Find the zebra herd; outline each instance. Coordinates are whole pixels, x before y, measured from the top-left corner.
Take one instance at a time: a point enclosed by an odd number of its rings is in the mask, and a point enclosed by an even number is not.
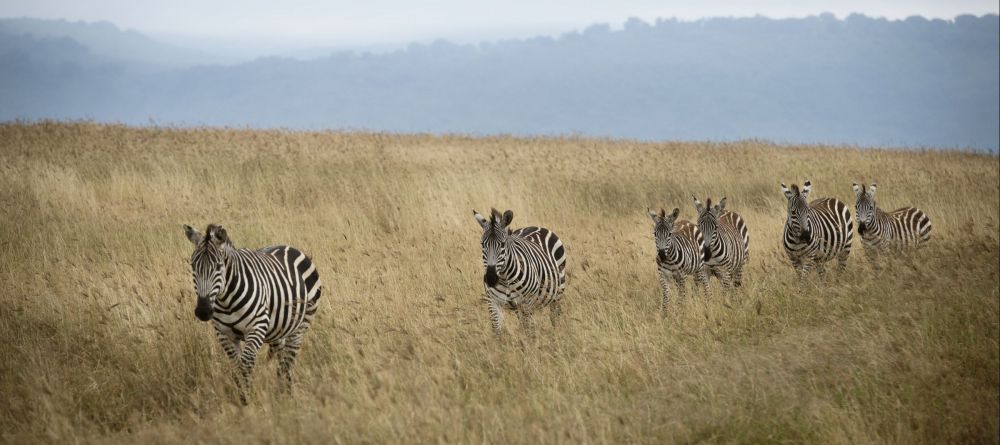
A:
[[[657,251],[656,260],[662,292],[661,313],[665,314],[669,300],[670,278],[674,280],[678,292],[682,297],[685,289],[684,283],[687,276],[694,275],[697,285],[707,292],[710,275],[717,277],[725,288],[742,286],[742,270],[749,256],[749,237],[745,223],[738,214],[725,210],[726,198],[722,198],[714,207],[710,198],[705,204],[693,197],[698,216],[696,224],[686,220],[677,220],[681,209],[675,208],[669,216],[662,208],[659,213],[648,211],[654,223],[654,237]]]
[[[256,250],[235,248],[223,227],[212,223],[203,234],[185,224],[185,236],[196,247],[191,257],[191,269],[197,297],[196,318],[213,323],[219,343],[236,367],[240,400],[245,404],[258,351],[266,343],[270,354],[279,358],[278,375],[291,388],[293,364],[316,310],[322,287],[317,269],[309,257],[291,246],[274,246]],[[553,325],[557,323],[566,286],[566,252],[562,242],[551,230],[540,227],[510,228],[514,212],[492,210],[488,216],[472,211],[483,232],[481,237],[485,298],[494,335],[503,335],[503,310],[513,310],[529,336],[534,336],[533,312],[548,307]],[[648,211],[654,224],[655,256],[662,291],[661,314],[667,313],[671,278],[681,296],[688,275],[707,293],[710,276],[716,277],[726,289],[741,287],[749,252],[748,228],[740,215],[727,209],[725,196],[716,203],[694,199],[697,222],[679,219],[681,209]],[[807,180],[802,187],[780,185],[788,203],[783,235],[783,247],[801,281],[812,268],[823,274],[825,263],[836,258],[842,270],[852,247],[853,225],[847,205],[833,197],[808,201],[813,185]],[[858,227],[867,255],[878,268],[877,257],[885,252],[923,246],[930,238],[931,222],[924,212],[910,206],[887,213],[875,206],[875,183],[868,188],[854,184]]]

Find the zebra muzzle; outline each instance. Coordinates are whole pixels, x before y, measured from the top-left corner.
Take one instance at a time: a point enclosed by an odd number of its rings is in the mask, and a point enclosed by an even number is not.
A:
[[[195,309],[195,315],[199,320],[204,321],[208,321],[212,318],[213,312],[213,306],[211,300],[207,298],[198,298],[197,305]]]
[[[487,266],[486,271],[484,275],[484,281],[487,286],[494,287],[498,283],[499,279],[497,272],[496,266]]]
[[[811,231],[806,230],[802,230],[799,237],[799,241],[803,243],[808,243],[812,238],[812,236]]]

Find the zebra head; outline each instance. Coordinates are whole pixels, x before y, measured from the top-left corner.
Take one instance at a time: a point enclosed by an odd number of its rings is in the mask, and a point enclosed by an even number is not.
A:
[[[726,201],[725,196],[713,207],[711,198],[707,199],[707,205],[703,205],[697,198],[693,196],[695,207],[698,215],[697,224],[705,240],[706,248],[716,245],[718,219],[725,207]]]
[[[803,187],[800,191],[797,185],[793,184],[790,190],[783,182],[781,185],[781,189],[788,202],[787,209],[787,218],[786,225],[790,234],[801,241],[806,243],[811,237],[811,227],[808,219],[809,207],[808,197],[811,191],[811,181],[806,180]]]
[[[863,183],[860,187],[855,182],[852,187],[856,196],[856,218],[858,222],[858,232],[864,234],[874,221],[876,204],[875,203],[876,184],[873,183],[866,192]]]
[[[221,225],[210,224],[206,230],[207,236],[187,225],[183,225],[187,238],[196,246],[191,258],[191,265],[194,284],[198,299],[195,314],[199,320],[207,321],[212,318],[215,300],[224,289],[227,268],[226,261],[227,256],[226,249],[232,248],[225,230]]]
[[[654,223],[654,236],[657,253],[658,258],[662,261],[666,261],[666,253],[675,235],[674,230],[674,224],[680,212],[679,208],[675,208],[670,215],[666,214],[665,210],[661,209],[659,213],[648,209],[648,213]]]
[[[504,270],[506,265],[508,239],[510,232],[508,227],[513,217],[513,213],[510,209],[501,214],[495,209],[491,209],[491,216],[487,218],[473,210],[475,218],[483,229],[483,234],[481,239],[483,262],[485,271],[484,278],[485,284],[491,287],[495,286],[499,280],[498,270]]]

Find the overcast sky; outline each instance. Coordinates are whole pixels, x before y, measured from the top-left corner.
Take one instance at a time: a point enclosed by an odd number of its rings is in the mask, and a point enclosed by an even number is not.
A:
[[[110,21],[123,28],[136,30],[156,37],[246,44],[265,43],[292,46],[352,46],[390,44],[444,38],[460,42],[528,37],[541,34],[556,35],[595,23],[609,23],[617,27],[632,15],[651,22],[660,17],[690,20],[706,17],[763,15],[776,18],[805,16],[828,11],[842,18],[853,12],[893,19],[916,15],[949,19],[964,13],[977,14],[998,13],[996,0],[872,0],[819,1],[813,0],[745,1],[741,0],[691,0],[669,1],[641,0],[516,0],[490,1],[458,0],[415,1],[405,0],[301,0],[284,2],[272,0],[0,0],[0,17],[29,17],[92,21]]]

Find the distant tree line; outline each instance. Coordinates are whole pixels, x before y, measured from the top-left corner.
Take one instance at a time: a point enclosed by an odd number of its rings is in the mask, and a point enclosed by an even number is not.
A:
[[[404,132],[452,132],[478,134],[577,134],[646,139],[722,140],[760,137],[781,142],[845,143],[880,146],[959,147],[997,150],[1000,127],[1000,52],[998,16],[961,16],[952,21],[913,18],[895,21],[852,15],[841,21],[829,14],[799,19],[737,18],[693,21],[657,20],[654,24],[631,18],[620,31],[603,24],[559,36],[463,45],[440,41],[382,54],[342,52],[311,61],[267,57],[238,65],[205,65],[174,68],[100,54],[71,38],[40,37],[20,28],[17,33],[0,31],[0,120],[50,118],[89,119],[130,123],[194,124],[315,129],[359,128]]]

